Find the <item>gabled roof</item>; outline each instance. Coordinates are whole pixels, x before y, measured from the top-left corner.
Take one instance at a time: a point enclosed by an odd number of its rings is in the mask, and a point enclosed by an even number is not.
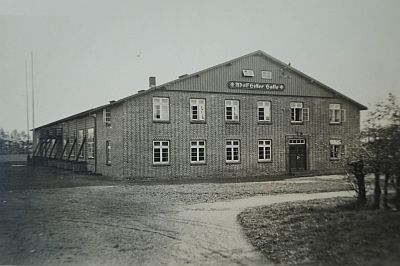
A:
[[[131,99],[136,97],[141,96],[155,90],[161,90],[165,88],[181,81],[195,77],[223,66],[228,65],[232,63],[240,60],[244,58],[259,55],[257,56],[262,56],[271,61],[283,67],[289,66],[285,63],[258,49],[257,51],[241,56],[219,64],[179,78],[165,83],[154,87],[149,89],[140,91],[132,95],[123,98],[114,102],[84,111],[74,115],[70,116],[36,128],[38,129],[60,123],[71,119],[76,118],[96,112],[106,107],[115,105],[120,104]],[[359,107],[360,110],[367,110],[368,108],[360,103],[326,85],[309,76],[298,70],[292,67],[290,67],[291,72],[293,72],[304,78],[309,80],[332,93],[337,96],[345,99]]]
[[[205,69],[185,76],[163,84],[158,87],[166,87],[174,84],[183,80],[185,80],[215,69],[229,64],[240,60],[244,58],[257,55],[262,56],[271,61],[283,67],[288,67],[288,65],[280,60],[275,58],[261,50],[257,50],[257,51],[247,54],[225,62]],[[290,66],[290,70],[295,73],[304,78],[309,80],[327,90],[337,96],[346,99],[360,108],[360,110],[367,110],[368,108],[360,103],[343,94],[324,84],[315,79],[296,69]]]

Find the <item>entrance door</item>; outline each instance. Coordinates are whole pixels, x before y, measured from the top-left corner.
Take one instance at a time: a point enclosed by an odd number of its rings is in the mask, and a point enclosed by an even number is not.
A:
[[[306,147],[305,140],[303,139],[290,139],[289,142],[289,165],[290,171],[302,170],[306,170]]]

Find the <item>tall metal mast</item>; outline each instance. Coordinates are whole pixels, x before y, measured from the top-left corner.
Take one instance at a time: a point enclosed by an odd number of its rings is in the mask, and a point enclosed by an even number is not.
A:
[[[31,77],[32,95],[32,139],[33,149],[35,146],[35,111],[34,100],[35,96],[34,91],[34,66],[33,57],[33,53],[31,50]]]
[[[26,97],[26,111],[27,129],[27,134],[28,146],[27,148],[28,156],[30,152],[29,151],[30,133],[29,130],[29,97],[28,80],[28,64],[26,59],[25,61],[25,73]]]

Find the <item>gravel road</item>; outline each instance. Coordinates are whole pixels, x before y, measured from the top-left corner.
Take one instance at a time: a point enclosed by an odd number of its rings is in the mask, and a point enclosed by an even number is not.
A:
[[[82,176],[71,176],[63,172],[47,172],[42,169],[24,169],[16,171],[8,169],[0,169],[0,264],[38,264],[43,265],[66,264],[93,265],[176,265],[188,264],[203,265],[265,265],[270,263],[247,242],[236,220],[236,216],[243,208],[272,202],[276,199],[290,199],[312,197],[312,194],[299,194],[314,192],[343,190],[348,187],[341,176],[301,178],[270,182],[185,184],[173,185],[164,184],[142,185],[96,180]],[[299,193],[289,197],[276,195],[280,193]]]

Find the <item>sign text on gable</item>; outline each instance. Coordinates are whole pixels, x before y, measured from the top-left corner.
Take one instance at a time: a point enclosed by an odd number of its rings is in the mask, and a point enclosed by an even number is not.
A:
[[[281,91],[285,89],[285,85],[284,84],[270,83],[249,82],[234,81],[229,81],[227,85],[228,85],[228,88],[233,89],[255,89],[268,90],[272,90]]]

